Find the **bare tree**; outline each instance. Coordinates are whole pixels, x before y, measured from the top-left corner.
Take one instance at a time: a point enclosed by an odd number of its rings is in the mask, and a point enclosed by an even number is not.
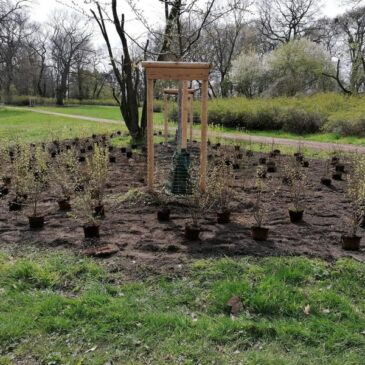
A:
[[[259,12],[259,23],[262,34],[275,44],[282,43],[286,43],[292,40],[301,38],[311,31],[315,26],[314,20],[320,4],[320,1],[316,0],[260,0],[258,8]]]
[[[89,42],[91,37],[91,33],[87,26],[76,13],[63,12],[59,12],[54,18],[51,24],[52,30],[49,41],[50,45],[50,55],[56,75],[56,101],[57,105],[64,105],[64,100],[66,96],[68,85],[68,79],[73,68],[77,63],[79,59],[83,57],[86,53],[91,52]]]

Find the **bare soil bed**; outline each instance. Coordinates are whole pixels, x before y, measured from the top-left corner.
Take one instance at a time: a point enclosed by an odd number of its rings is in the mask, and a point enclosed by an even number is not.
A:
[[[115,254],[106,259],[110,267],[118,270],[122,268],[130,270],[132,276],[147,272],[170,272],[179,274],[187,260],[223,256],[237,256],[250,255],[254,256],[305,255],[331,261],[343,257],[351,257],[365,262],[365,254],[364,243],[358,252],[344,251],[341,247],[341,234],[345,232],[347,224],[345,218],[350,209],[350,205],[345,193],[346,186],[345,175],[343,181],[333,181],[330,187],[323,186],[320,182],[324,169],[324,161],[309,159],[309,168],[304,168],[308,177],[304,222],[297,224],[290,223],[288,212],[290,201],[289,187],[282,183],[282,168],[291,156],[275,156],[278,169],[276,173],[268,173],[266,179],[267,190],[264,195],[264,200],[268,210],[264,225],[270,229],[269,238],[267,242],[255,242],[251,237],[250,227],[254,224],[252,209],[255,198],[255,189],[254,184],[259,158],[268,156],[254,152],[253,157],[246,157],[245,152],[241,151],[244,158],[239,160],[240,169],[235,170],[235,188],[236,196],[232,204],[233,212],[231,223],[222,225],[216,223],[216,215],[211,211],[201,218],[203,230],[200,241],[190,242],[184,238],[184,225],[190,218],[185,203],[171,204],[171,222],[159,223],[156,215],[157,207],[152,205],[125,206],[119,209],[106,205],[106,212],[100,230],[100,239],[88,241],[83,238],[82,224],[57,209],[57,198],[52,191],[46,194],[41,206],[46,215],[45,229],[38,231],[29,231],[26,208],[20,212],[9,212],[8,205],[11,194],[0,199],[0,245],[4,248],[32,245],[42,250],[64,249],[73,250],[77,253],[87,253],[85,249],[107,245],[115,250]],[[107,194],[111,196],[125,193],[132,188],[145,188],[138,173],[143,169],[143,158],[129,160],[118,148],[112,153],[116,158],[116,163],[111,164]],[[170,167],[174,149],[173,145],[157,145],[156,154],[160,171]],[[197,158],[199,153],[198,144],[191,148],[192,157]],[[232,147],[219,147],[232,155],[237,154]],[[217,150],[210,149],[210,153],[217,153]],[[363,236],[364,230],[360,229],[359,234]]]

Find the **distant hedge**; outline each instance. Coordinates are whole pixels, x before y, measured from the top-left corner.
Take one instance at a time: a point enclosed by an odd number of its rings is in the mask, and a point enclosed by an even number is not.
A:
[[[225,99],[214,99],[209,101],[209,108],[208,119],[210,124],[236,129],[257,130],[279,130],[299,134],[309,134],[323,131],[337,133],[344,136],[351,135],[365,135],[365,97],[348,97],[334,93],[316,94],[317,95],[291,98],[278,98],[266,99],[262,98],[250,99],[240,97]],[[200,103],[196,102],[194,107],[195,121],[199,122]],[[170,116],[174,121],[177,117],[176,108],[174,104],[170,112]]]

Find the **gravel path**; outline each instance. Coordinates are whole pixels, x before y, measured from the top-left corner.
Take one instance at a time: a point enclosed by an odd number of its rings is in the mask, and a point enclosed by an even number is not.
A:
[[[261,136],[255,136],[246,134],[224,133],[210,131],[209,136],[213,137],[218,135],[222,138],[227,139],[234,139],[244,141],[250,141],[254,143],[259,143],[270,144],[273,142],[278,145],[291,146],[296,146],[300,143],[305,148],[320,150],[340,150],[346,152],[350,152],[365,153],[365,146],[360,146],[349,144],[342,144],[299,140],[280,138],[276,138]],[[54,112],[30,108],[8,107],[8,109],[19,110],[26,110],[32,112],[50,115],[60,116],[69,118],[103,123],[118,124],[122,123],[116,120],[99,118],[77,115]],[[163,125],[154,126],[158,129],[162,129]],[[194,131],[194,135],[199,135],[200,131]]]

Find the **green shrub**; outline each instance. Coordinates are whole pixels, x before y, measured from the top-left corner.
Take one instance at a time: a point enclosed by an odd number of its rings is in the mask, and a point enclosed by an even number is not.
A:
[[[298,134],[306,134],[315,133],[319,132],[324,122],[324,118],[317,112],[313,112],[300,109],[291,108],[287,110],[282,117],[283,124],[282,129],[283,131]]]

